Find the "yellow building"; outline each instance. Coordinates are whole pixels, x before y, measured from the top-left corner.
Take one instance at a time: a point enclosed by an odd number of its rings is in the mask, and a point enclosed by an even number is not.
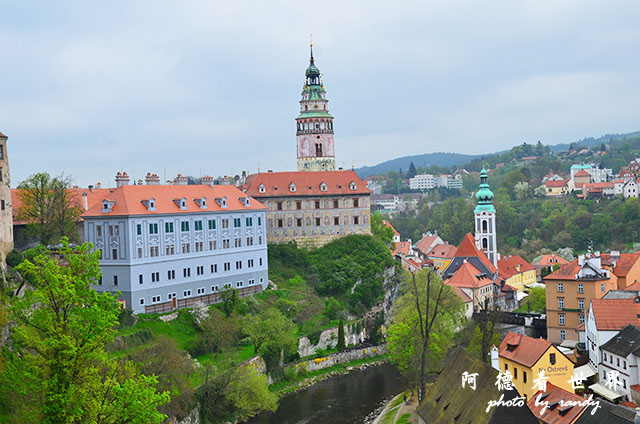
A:
[[[444,271],[449,265],[455,256],[457,250],[456,246],[447,244],[446,242],[441,244],[437,244],[426,253],[426,258],[432,261],[435,269],[440,271]]]
[[[517,255],[511,256],[501,256],[498,262],[498,266],[499,278],[505,281],[505,284],[509,285],[516,289],[519,292],[523,292],[526,286],[537,281],[535,268],[521,257]]]
[[[499,346],[499,367],[501,372],[506,373],[507,371],[511,374],[514,387],[522,397],[529,399],[539,390],[534,386],[536,381],[540,376],[543,371],[546,381],[569,392],[574,393],[570,380],[574,373],[574,363],[551,343],[544,339],[536,339],[509,331]]]

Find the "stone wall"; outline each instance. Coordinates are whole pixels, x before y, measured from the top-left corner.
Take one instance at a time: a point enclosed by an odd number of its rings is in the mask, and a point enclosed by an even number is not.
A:
[[[7,253],[11,251],[14,245],[13,240],[13,228],[12,203],[10,181],[10,174],[7,147],[7,137],[0,132],[0,222],[0,266],[4,267],[4,263]]]
[[[349,362],[360,359],[379,356],[387,352],[385,344],[377,346],[364,348],[358,348],[340,352],[317,358],[305,361],[302,361],[289,365],[297,368],[302,367],[308,371],[315,371],[330,367],[335,365]]]
[[[338,338],[338,327],[336,326],[325,330],[321,332],[318,343],[313,345],[308,337],[304,336],[298,339],[298,353],[301,358],[315,355],[318,350],[334,348],[337,346]],[[366,329],[363,323],[349,323],[344,324],[345,336],[345,346],[357,345],[363,342],[367,337]]]

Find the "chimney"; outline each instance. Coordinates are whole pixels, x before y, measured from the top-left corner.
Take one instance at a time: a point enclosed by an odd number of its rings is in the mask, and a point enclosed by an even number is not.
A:
[[[87,211],[88,209],[88,196],[86,191],[83,191],[82,194],[82,207],[84,211]]]
[[[267,170],[268,173],[272,173],[274,171],[272,170]]]
[[[143,180],[142,179],[138,179],[137,181],[137,185],[141,185],[143,184]]]
[[[94,191],[94,187],[93,185],[89,185],[88,188],[91,193],[95,192]]]
[[[96,184],[96,188],[99,189],[103,188],[102,187],[102,186],[101,182],[97,182]]]
[[[157,174],[147,173],[145,177],[145,181],[147,185],[160,185],[160,179],[158,175]]]
[[[178,174],[176,178],[174,180],[174,185],[188,185],[188,177],[181,175],[183,174]]]
[[[208,175],[206,176],[201,177],[200,181],[202,185],[207,185],[213,188],[214,184],[214,177]]]
[[[116,188],[118,188],[125,185],[129,185],[130,178],[126,172],[121,173],[117,171],[116,177],[115,175]]]

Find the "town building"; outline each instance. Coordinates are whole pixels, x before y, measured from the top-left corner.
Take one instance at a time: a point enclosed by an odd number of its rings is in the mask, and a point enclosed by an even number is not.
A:
[[[218,302],[222,291],[235,288],[241,297],[262,291],[268,285],[266,210],[265,206],[233,186],[183,185],[127,185],[121,176],[118,187],[83,213],[85,240],[92,243],[101,253],[102,278],[93,286],[97,291],[120,292],[120,300],[136,313],[158,313],[184,307]]]
[[[297,127],[297,171],[332,171],[336,169],[335,163],[333,117],[328,112],[328,102],[320,71],[315,64],[311,45],[310,63],[305,73],[305,82],[302,92],[302,98],[300,102],[300,113],[296,119]]]
[[[624,198],[635,198],[639,197],[640,189],[640,185],[637,180],[631,179],[626,182],[623,186],[622,191]]]
[[[624,289],[627,285],[640,279],[640,264],[638,264],[638,254],[621,254],[615,251],[608,254],[602,254],[596,252],[585,255],[581,255],[575,260],[555,271],[544,278],[546,285],[546,302],[548,339],[553,342],[560,343],[565,340],[578,341],[578,333],[576,328],[585,321],[585,310],[593,299],[600,299],[610,290]]]
[[[443,278],[450,278],[454,273],[463,263],[468,262],[481,274],[485,275],[493,281],[497,280],[497,269],[491,261],[487,257],[485,253],[477,248],[474,237],[469,232],[463,239],[455,252],[455,255],[443,272]]]
[[[295,240],[301,246],[321,246],[335,239],[352,234],[371,234],[370,221],[370,191],[353,170],[339,171],[291,172],[269,172],[249,175],[243,189],[248,195],[257,199],[267,207],[266,225],[268,242],[281,243]]]
[[[477,312],[481,310],[492,309],[494,302],[494,281],[486,274],[482,273],[468,261],[464,260],[460,267],[450,276],[444,280],[444,284],[463,292],[467,297],[471,298],[473,307],[473,312]],[[459,295],[464,302],[464,297]]]
[[[410,177],[409,188],[412,190],[430,190],[438,187],[438,178],[432,174],[418,174],[411,178]]]
[[[428,253],[438,244],[442,244],[445,242],[438,236],[437,232],[432,233],[428,232],[422,235],[424,236],[415,244],[414,249],[417,250],[422,257],[426,258]]]
[[[539,423],[546,424],[570,424],[577,423],[579,419],[587,414],[591,406],[587,403],[585,398],[570,391],[557,386],[552,383],[546,383],[546,391],[537,391],[530,397],[527,403],[528,408],[538,420]]]
[[[636,389],[631,387],[639,387],[638,355],[640,357],[640,328],[632,325],[626,325],[613,337],[605,343],[600,346],[601,357],[601,361],[598,367],[599,382],[603,382],[599,386],[606,387],[607,377],[609,373],[613,373],[616,377],[615,383],[607,388],[617,393],[628,400],[634,398],[637,403],[640,398],[640,388]],[[590,389],[594,390],[592,385]]]
[[[12,210],[12,200],[10,182],[10,172],[7,147],[7,143],[8,137],[0,131],[0,267],[4,268],[6,256],[14,247],[13,224],[12,219],[13,215]]]
[[[569,192],[568,180],[561,179],[557,180],[550,179],[544,182],[546,191],[546,197],[559,197],[566,196]]]
[[[612,197],[615,193],[615,182],[601,182],[599,183],[588,183],[583,185],[583,193],[585,198],[608,198]]]
[[[395,243],[399,243],[400,241],[400,235],[397,231],[388,220],[383,220],[383,224],[386,227],[391,229],[393,233],[392,242]]]
[[[455,245],[451,245],[447,243],[442,243],[434,246],[431,250],[426,253],[426,258],[432,261],[435,270],[439,272],[443,272],[449,265],[454,258],[456,254],[457,248]]]
[[[569,263],[570,262],[555,253],[549,254],[541,255],[538,259],[534,260],[533,265],[536,270],[537,276],[540,277],[543,269],[546,269],[546,273],[551,273],[556,266],[560,267],[561,266]]]
[[[510,255],[506,256],[500,256],[498,263],[498,277],[508,285],[516,289],[519,293],[523,293],[525,289],[529,284],[533,284],[537,281],[535,268],[521,257],[518,255]]]
[[[487,171],[483,168],[480,175],[481,182],[475,196],[478,201],[477,205],[474,211],[475,219],[475,242],[478,248],[482,250],[491,263],[496,267],[498,256],[497,252],[496,223],[496,210],[492,203],[493,194],[489,187]]]
[[[547,378],[548,382],[556,386],[573,393],[574,391],[569,381],[574,373],[574,363],[550,342],[541,338],[537,339],[512,332],[508,332],[500,344],[499,349],[499,368],[504,373],[509,372],[512,377],[513,385],[520,395],[529,399],[537,392],[534,381],[542,370]]]

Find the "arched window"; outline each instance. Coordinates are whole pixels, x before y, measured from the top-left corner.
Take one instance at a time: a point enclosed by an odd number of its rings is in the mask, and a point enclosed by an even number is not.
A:
[[[308,111],[308,105],[305,105],[305,111]]]
[[[482,241],[482,247],[483,249],[487,249],[488,247],[488,242],[487,238],[483,238]]]
[[[487,232],[487,220],[482,220],[482,230],[483,232]]]
[[[323,156],[322,151],[322,143],[316,143],[315,147],[316,149],[316,157],[321,157]]]

